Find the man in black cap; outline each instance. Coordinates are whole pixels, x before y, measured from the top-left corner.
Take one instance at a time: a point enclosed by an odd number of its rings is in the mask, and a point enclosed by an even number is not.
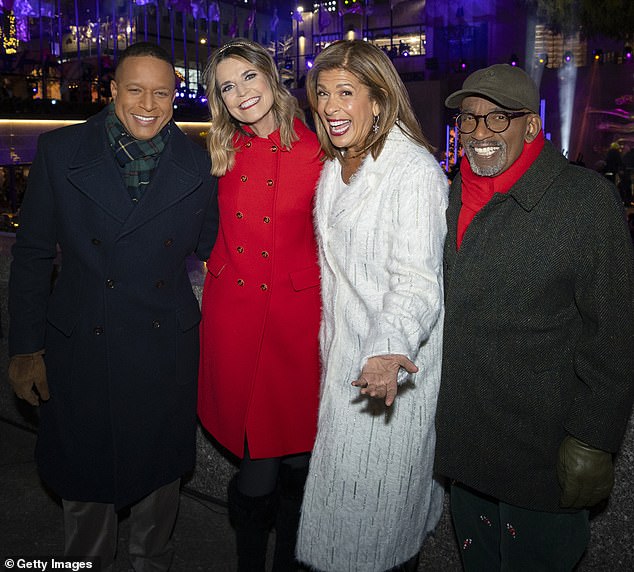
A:
[[[634,274],[631,242],[616,189],[599,174],[571,164],[543,137],[539,113],[540,97],[534,81],[521,69],[507,65],[494,65],[469,75],[461,89],[447,97],[446,106],[459,109],[456,124],[464,152],[459,175],[453,180],[447,214],[448,232],[445,248],[445,317],[443,371],[437,414],[436,471],[452,480],[451,510],[466,571],[497,570],[572,570],[581,557],[589,540],[588,508],[609,496],[613,483],[612,456],[620,446],[634,397]]]
[[[99,558],[102,571],[112,570],[117,544],[117,511],[130,507],[130,557],[135,571],[167,571],[172,558],[171,537],[178,508],[180,477],[194,466],[195,448],[199,307],[187,275],[186,258],[193,252],[206,261],[217,233],[216,183],[206,151],[187,138],[172,120],[176,77],[169,54],[154,44],[138,42],[121,53],[112,87],[113,103],[84,123],[42,134],[21,211],[21,224],[14,247],[9,288],[10,340],[9,380],[18,396],[35,406],[41,403],[36,459],[41,477],[63,500],[66,556]],[[63,268],[51,292],[51,270],[59,248]]]

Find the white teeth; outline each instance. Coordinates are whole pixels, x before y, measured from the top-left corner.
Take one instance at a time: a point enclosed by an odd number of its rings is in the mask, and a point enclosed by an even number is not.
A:
[[[346,131],[350,124],[350,120],[339,120],[337,121],[330,121],[329,123],[330,131],[336,134],[342,133]]]
[[[473,152],[479,156],[487,158],[492,156],[497,150],[498,152],[499,147],[495,146],[496,147],[474,147],[472,148]]]
[[[239,107],[242,109],[245,109],[253,105],[259,101],[259,97],[253,97],[241,103]]]
[[[138,120],[144,122],[148,122],[148,123],[153,121],[157,118],[153,117],[147,117],[136,115],[133,114],[133,117]]]

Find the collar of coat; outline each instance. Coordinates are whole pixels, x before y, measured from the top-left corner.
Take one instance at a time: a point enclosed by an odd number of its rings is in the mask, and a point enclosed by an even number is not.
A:
[[[552,184],[569,165],[567,159],[546,139],[543,148],[537,158],[524,174],[509,190],[506,194],[497,196],[497,200],[505,200],[509,197],[513,197],[524,210],[531,211],[539,202]],[[459,174],[454,181],[461,190],[462,178]]]
[[[408,137],[395,125],[389,133],[382,151],[375,160],[370,153],[365,158],[347,186],[345,192],[337,192],[341,187],[341,164],[336,158],[326,161],[319,180],[315,211],[322,223],[331,226],[346,225],[350,224],[350,217],[361,216],[368,203],[384,200],[401,186],[411,186],[411,180],[423,186],[429,186],[431,191],[446,190],[446,179],[438,163],[430,152]]]
[[[108,112],[108,106],[92,117],[84,123],[80,133],[81,140],[77,141],[76,150],[69,166],[72,169],[84,167],[94,162],[101,162],[105,159],[104,155],[114,156],[110,148],[105,128],[105,123]],[[169,144],[165,150],[182,169],[187,170],[192,160],[190,148],[187,143],[187,136],[172,123],[173,127],[171,131]],[[195,171],[195,167],[190,170]]]
[[[162,155],[154,180],[151,193],[144,193],[137,207],[133,207],[122,177],[112,175],[119,172],[119,167],[110,148],[105,128],[107,109],[92,117],[83,124],[64,129],[74,129],[72,142],[70,145],[67,177],[77,190],[93,201],[117,220],[125,224],[122,228],[122,233],[128,233],[150,220],[164,210],[169,208],[200,187],[203,180],[203,173],[208,173],[210,169],[208,157],[204,151],[196,152],[196,145],[188,140],[186,135],[179,128],[174,128]]]

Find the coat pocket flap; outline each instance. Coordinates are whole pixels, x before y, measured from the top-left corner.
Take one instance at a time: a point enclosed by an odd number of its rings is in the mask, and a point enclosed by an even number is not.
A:
[[[318,265],[316,264],[312,266],[301,270],[295,271],[290,273],[290,277],[292,285],[295,291],[303,290],[309,288],[318,286],[320,281],[320,274]]]
[[[177,310],[177,319],[180,330],[184,332],[189,330],[199,324],[201,318],[201,314],[199,309],[197,305],[192,305],[185,308],[181,308]]]
[[[52,306],[47,313],[47,322],[67,337],[70,337],[78,321],[78,316],[76,312],[72,312],[56,310],[60,306]]]
[[[225,260],[213,251],[212,252],[206,264],[207,270],[212,275],[217,278],[221,273],[227,264]]]

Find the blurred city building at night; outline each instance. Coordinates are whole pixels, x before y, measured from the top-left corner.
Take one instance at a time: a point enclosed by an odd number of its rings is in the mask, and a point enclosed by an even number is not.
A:
[[[476,0],[472,1],[418,0],[327,0],[305,3],[286,0],[236,0],[229,2],[214,0],[0,0],[0,210],[13,212],[17,209],[38,133],[58,126],[60,121],[84,120],[110,101],[110,83],[119,53],[131,43],[145,40],[158,43],[171,53],[178,77],[175,119],[187,122],[186,132],[203,143],[208,117],[203,76],[206,62],[212,51],[234,37],[247,37],[267,46],[278,63],[281,77],[306,107],[303,85],[316,54],[331,42],[341,39],[359,39],[378,44],[390,57],[405,82],[422,126],[437,148],[437,158],[448,172],[461,154],[454,130],[452,113],[444,108],[443,101],[474,70],[497,62],[524,67],[541,86],[544,132],[571,159],[595,167],[615,140],[624,148],[634,147],[634,65],[631,48],[634,31],[625,29],[615,37],[588,35],[581,24],[556,22],[546,8],[555,2],[520,0]]]

